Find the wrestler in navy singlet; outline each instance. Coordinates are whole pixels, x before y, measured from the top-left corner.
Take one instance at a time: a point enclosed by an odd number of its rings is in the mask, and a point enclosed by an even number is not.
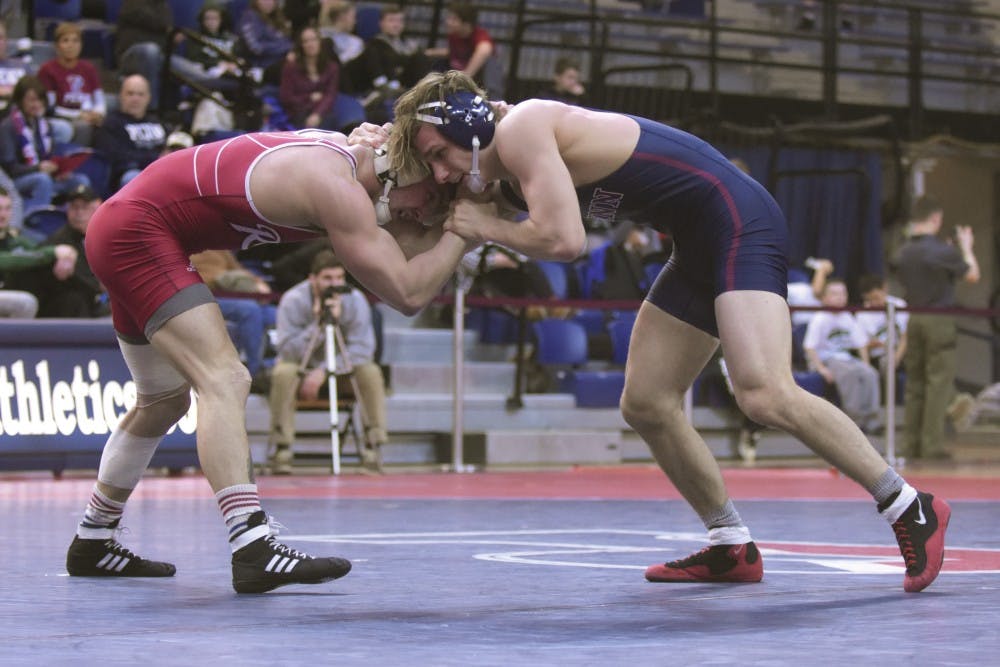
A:
[[[640,137],[630,158],[609,176],[576,189],[583,219],[610,225],[625,219],[671,233],[674,245],[673,254],[647,296],[647,300],[680,319],[717,337],[718,333],[713,300],[722,292],[738,290],[761,290],[787,296],[787,225],[781,209],[764,187],[736,167],[713,146],[690,134],[644,118],[629,116],[640,125]]]

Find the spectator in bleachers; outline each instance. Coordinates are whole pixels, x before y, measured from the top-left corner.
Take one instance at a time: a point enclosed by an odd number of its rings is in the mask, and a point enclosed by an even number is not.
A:
[[[9,114],[0,124],[0,166],[13,178],[16,188],[24,198],[26,211],[49,205],[54,195],[65,192],[79,185],[89,185],[89,180],[85,175],[72,172],[72,165],[55,154],[56,142],[46,115],[46,87],[35,77],[28,75],[19,80],[14,89],[13,98],[14,105]]]
[[[556,62],[554,69],[553,80],[551,87],[544,89],[535,96],[542,99],[550,99],[576,105],[582,104],[585,93],[585,88],[581,82],[580,62],[570,57],[559,57]]]
[[[909,316],[907,312],[896,311],[894,324],[895,334],[895,347],[894,356],[890,361],[886,354],[886,345],[888,334],[888,321],[885,309],[890,301],[898,309],[907,307],[906,301],[898,297],[889,294],[887,282],[881,275],[865,274],[859,280],[858,285],[864,307],[881,308],[883,312],[863,311],[856,313],[856,319],[869,338],[868,346],[871,363],[885,376],[897,369],[904,358],[906,347],[906,332]]]
[[[293,48],[289,23],[285,17],[277,0],[252,0],[239,18],[236,29],[238,40],[237,54],[242,56],[254,67],[265,69],[283,61]]]
[[[504,84],[504,75],[502,66],[497,56],[497,51],[495,43],[487,30],[478,25],[478,11],[471,3],[461,2],[453,2],[448,6],[445,22],[448,44],[447,49],[430,49],[427,54],[432,57],[443,57],[447,59],[447,69],[458,70],[473,78],[478,84],[484,88],[491,99],[497,100],[503,98]]]
[[[367,43],[363,53],[365,76],[364,89],[378,93],[365,105],[373,123],[392,119],[391,106],[396,97],[421,78],[429,69],[429,62],[415,40],[404,37],[405,25],[405,13],[399,5],[385,5],[382,10],[379,22],[380,32]]]
[[[789,280],[787,288],[787,301],[791,307],[817,307],[823,304],[820,299],[823,293],[829,277],[834,272],[834,264],[829,259],[809,257],[805,262],[805,269],[812,271],[811,279],[804,271],[789,271]],[[791,314],[793,326],[805,325],[811,320],[816,311],[796,311]],[[804,276],[809,279],[799,279]]]
[[[282,0],[282,10],[290,25],[290,31],[292,35],[296,35],[304,28],[309,25],[315,26],[318,22],[321,9],[321,4],[320,0]]]
[[[364,111],[360,104],[349,96],[339,94],[340,66],[330,45],[322,41],[318,29],[314,27],[305,27],[297,36],[294,50],[295,58],[285,62],[281,77],[280,102],[294,125],[304,127],[348,131],[365,120]]]
[[[104,288],[93,274],[86,256],[84,242],[90,220],[102,201],[88,185],[80,185],[61,197],[66,206],[67,223],[48,237],[45,245],[68,245],[75,249],[78,255],[72,274],[63,281],[50,272],[39,273],[35,294],[39,301],[38,317],[69,318],[87,318],[107,315],[109,311],[106,301]]]
[[[183,35],[179,33],[172,38],[174,23],[172,8],[168,0],[124,0],[119,13],[116,37],[116,55],[119,65],[119,74],[124,77],[134,74],[141,74],[149,84],[151,92],[150,108],[156,110],[160,108],[162,92],[167,92],[174,98],[177,94],[176,86],[169,82],[162,82],[161,77],[168,40],[173,39],[176,46],[183,41]],[[169,65],[171,72],[187,79],[203,83],[211,80],[199,64],[176,53],[172,53]],[[171,89],[164,91],[162,83],[170,83]]]
[[[818,311],[809,322],[804,339],[803,346],[811,369],[821,374],[827,383],[836,385],[843,410],[865,433],[875,433],[882,425],[879,373],[869,364],[868,337],[852,313],[845,311],[836,312]],[[831,308],[845,308],[849,302],[846,284],[838,278],[828,279],[821,300],[823,306]]]
[[[355,4],[347,0],[328,0],[321,5],[319,24],[321,37],[331,39],[338,57],[342,65],[346,65],[360,56],[364,50],[365,46],[364,42],[358,35],[354,34],[357,14]]]
[[[21,236],[10,226],[12,211],[12,201],[8,190],[0,188],[0,318],[34,318],[39,308],[38,298],[25,288],[30,281],[19,280],[27,274],[32,274],[37,269],[47,269],[56,280],[65,280],[73,274],[78,254],[76,248],[68,244],[52,245],[39,245]]]
[[[259,99],[254,95],[244,97],[243,93],[252,93],[251,89],[245,89],[238,78],[250,74],[241,70],[235,54],[236,36],[230,29],[226,9],[215,0],[207,0],[198,15],[199,35],[216,48],[197,43],[192,39],[189,46],[191,58],[202,68],[206,75],[216,80],[220,85],[212,86],[213,90],[232,102],[259,106]],[[238,134],[236,117],[232,109],[219,103],[211,97],[204,97],[197,102],[190,127],[192,133],[205,141],[226,138]]]
[[[239,67],[234,60],[227,60],[219,53],[233,54],[237,36],[231,31],[225,7],[214,0],[208,0],[203,6],[198,15],[198,29],[200,36],[213,45],[216,49],[196,44],[191,44],[188,56],[194,62],[199,64],[208,76],[215,78],[227,75],[236,75],[240,74]]]
[[[119,96],[119,108],[110,112],[95,134],[95,147],[111,162],[111,182],[121,188],[163,153],[167,136],[167,129],[150,109],[150,93],[149,84],[141,74],[133,74],[123,80]]]
[[[357,387],[357,397],[363,408],[365,439],[362,454],[366,466],[378,465],[377,449],[387,441],[384,376],[374,357],[376,340],[370,304],[360,290],[349,288],[344,267],[331,250],[318,253],[312,263],[309,278],[286,291],[279,302],[277,320],[277,342],[278,360],[271,373],[270,404],[272,417],[270,443],[276,448],[274,462],[277,472],[289,472],[294,440],[296,399],[316,400],[328,390],[321,311],[328,308],[343,337],[344,347],[338,346],[338,369],[348,368],[343,359],[349,361]],[[347,377],[339,376],[336,383],[338,395],[353,395],[353,387]]]
[[[20,57],[9,55],[9,48],[7,32],[7,22],[0,19],[0,112],[6,110],[10,104],[15,84],[25,75],[35,73],[32,63]]]
[[[48,90],[47,100],[54,119],[70,124],[72,141],[79,145],[88,146],[92,144],[93,128],[101,123],[106,113],[106,105],[99,72],[93,64],[81,58],[82,42],[82,28],[73,22],[62,22],[56,27],[55,34],[56,58],[43,64],[39,70],[38,77]]]

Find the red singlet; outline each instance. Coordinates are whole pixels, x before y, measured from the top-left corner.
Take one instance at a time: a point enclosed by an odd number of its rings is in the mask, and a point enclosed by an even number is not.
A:
[[[190,263],[189,255],[210,249],[238,250],[265,243],[281,243],[309,240],[324,236],[323,230],[278,225],[264,218],[254,205],[249,187],[252,170],[264,155],[288,146],[321,146],[342,154],[356,171],[356,161],[346,148],[333,142],[329,134],[312,129],[294,132],[254,133],[174,152],[153,163],[96,211],[89,223],[85,242],[90,267],[109,292],[115,330],[127,340],[139,341],[153,332],[145,330],[156,310],[180,291],[203,282]],[[154,331],[168,317],[154,323]]]

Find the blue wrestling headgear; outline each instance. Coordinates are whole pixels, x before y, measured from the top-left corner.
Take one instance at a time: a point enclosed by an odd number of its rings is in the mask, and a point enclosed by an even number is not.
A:
[[[489,104],[479,95],[470,91],[459,91],[435,102],[429,102],[418,107],[416,116],[418,120],[438,126],[438,130],[447,140],[469,151],[473,148],[473,139],[478,137],[481,148],[491,143],[495,130],[495,115]]]
[[[438,101],[424,104],[418,107],[415,116],[418,120],[437,126],[438,132],[450,142],[462,148],[473,152],[472,165],[466,184],[472,192],[482,192],[487,185],[481,180],[478,165],[478,154],[480,147],[485,148],[491,143],[495,133],[495,115],[493,110],[483,97],[471,91],[458,91]]]

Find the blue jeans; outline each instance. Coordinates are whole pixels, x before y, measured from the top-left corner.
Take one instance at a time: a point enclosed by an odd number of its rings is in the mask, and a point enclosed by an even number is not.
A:
[[[251,376],[255,376],[261,368],[264,349],[263,345],[265,325],[264,307],[254,299],[242,298],[217,297],[216,299],[227,325],[232,325],[230,332],[235,346],[243,358]]]
[[[51,205],[54,196],[67,192],[80,185],[90,185],[89,178],[83,174],[71,173],[65,179],[59,180],[53,179],[51,175],[43,172],[33,172],[14,179],[15,187],[24,199],[24,211],[28,212],[35,208],[45,207]]]

